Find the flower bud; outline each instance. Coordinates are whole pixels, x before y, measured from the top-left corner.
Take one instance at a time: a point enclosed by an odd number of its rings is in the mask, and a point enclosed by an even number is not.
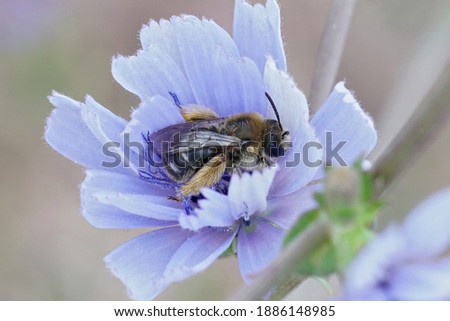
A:
[[[357,170],[351,167],[338,167],[330,170],[327,175],[325,182],[326,189],[325,194],[328,206],[332,207],[339,206],[351,206],[355,204],[359,201],[360,191],[360,178]]]

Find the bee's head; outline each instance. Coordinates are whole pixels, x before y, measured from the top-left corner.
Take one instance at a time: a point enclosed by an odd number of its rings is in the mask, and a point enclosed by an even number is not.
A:
[[[281,124],[279,115],[276,107],[274,102],[267,92],[265,94],[271,105],[276,116],[277,120],[267,120],[268,130],[265,136],[264,146],[266,155],[270,157],[278,157],[283,156],[289,147],[293,144],[290,142],[289,131],[284,131]]]
[[[284,155],[289,146],[289,131],[283,131],[278,121],[274,120],[267,120],[268,129],[265,135],[264,140],[264,144],[265,154],[271,157],[279,157]]]

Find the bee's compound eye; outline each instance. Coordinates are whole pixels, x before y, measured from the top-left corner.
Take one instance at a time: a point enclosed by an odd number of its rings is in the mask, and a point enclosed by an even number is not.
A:
[[[281,145],[279,141],[278,136],[274,135],[269,135],[267,142],[266,140],[265,152],[271,157],[279,157],[284,155],[284,149]]]
[[[272,157],[277,157],[284,156],[285,152],[285,150],[281,147],[283,146],[276,146],[276,145],[270,148],[269,156]]]
[[[277,149],[277,155],[276,157],[284,156],[285,154],[285,150],[280,144]]]

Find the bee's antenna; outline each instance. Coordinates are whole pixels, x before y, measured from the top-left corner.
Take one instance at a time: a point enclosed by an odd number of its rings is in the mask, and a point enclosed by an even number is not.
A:
[[[274,102],[273,100],[267,92],[265,92],[265,95],[269,101],[275,113],[277,119],[280,126],[281,131],[283,131],[283,130],[280,119],[279,114],[276,107]]]

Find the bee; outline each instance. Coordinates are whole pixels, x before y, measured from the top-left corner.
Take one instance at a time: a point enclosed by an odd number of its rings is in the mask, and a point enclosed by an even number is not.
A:
[[[150,135],[148,141],[149,147],[161,160],[161,164],[170,179],[180,185],[177,197],[169,197],[180,201],[200,194],[200,189],[204,187],[213,187],[223,179],[226,175],[230,176],[234,173],[250,172],[269,166],[273,164],[272,158],[283,156],[291,144],[289,140],[289,132],[283,129],[278,112],[271,97],[265,93],[275,113],[277,120],[264,118],[261,114],[255,112],[243,113],[221,118],[210,108],[197,105],[182,106],[175,95],[171,93],[173,98],[186,122],[164,128]]]

